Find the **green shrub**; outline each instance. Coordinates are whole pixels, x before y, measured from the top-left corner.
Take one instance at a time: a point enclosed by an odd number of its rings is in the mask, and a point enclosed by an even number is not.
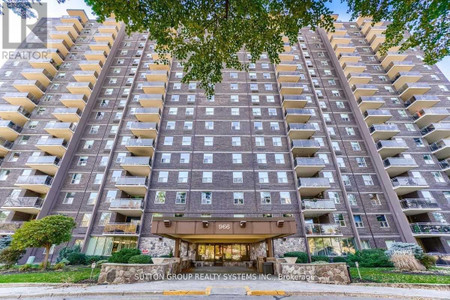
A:
[[[330,257],[330,262],[338,263],[339,262],[345,262],[346,264],[347,260],[347,257],[341,256],[333,256],[335,257]]]
[[[81,248],[79,245],[75,245],[71,247],[65,247],[60,250],[56,261],[58,263],[64,259],[67,259],[70,254],[73,253],[81,253]]]
[[[315,261],[310,264],[327,264],[328,262],[327,261],[323,261],[319,260],[320,261]]]
[[[315,255],[311,256],[311,261],[314,262],[321,261],[325,262],[329,262],[329,260],[328,256],[318,255]]]
[[[355,254],[349,254],[347,260],[350,266],[355,266],[355,262],[358,262],[360,267],[392,267],[393,265],[389,258],[385,253],[384,249],[367,249],[360,251],[356,251]]]
[[[151,257],[147,255],[142,255],[136,255],[129,258],[128,263],[133,264],[148,264],[152,263],[152,261]]]
[[[20,272],[24,272],[28,271],[32,269],[32,265],[30,264],[25,264],[21,266],[20,265],[19,270]]]
[[[96,262],[97,266],[101,266],[103,264],[108,262],[108,260],[104,259],[106,260],[100,260]]]
[[[103,256],[86,256],[86,260],[87,264],[91,264],[95,262],[99,262],[98,261],[107,259],[107,257]]]
[[[420,263],[427,269],[429,269],[435,266],[436,264],[437,259],[433,256],[426,254],[424,254],[420,260],[419,258]]]
[[[53,269],[56,270],[60,270],[64,268],[66,264],[65,263],[61,261],[62,262],[56,263],[58,264],[53,265]]]
[[[297,257],[297,259],[296,263],[307,263],[308,261],[308,257],[307,253],[298,251],[294,251],[292,252],[288,252],[284,253],[284,257]]]
[[[3,249],[0,253],[0,263],[3,263],[5,266],[5,268],[9,268],[16,264],[17,262],[22,256],[25,252],[24,250],[19,250],[10,247]]]
[[[70,265],[85,265],[86,263],[86,255],[82,253],[74,252],[73,252],[68,255],[67,260],[68,260]]]
[[[114,263],[128,263],[128,260],[133,256],[142,254],[141,253],[140,249],[124,248],[117,252],[113,253],[111,257],[108,260],[109,262]]]
[[[395,253],[408,253],[413,254],[416,259],[420,260],[424,255],[423,249],[418,245],[414,243],[395,242],[394,244],[393,242],[389,249],[385,251],[386,255],[390,257]]]

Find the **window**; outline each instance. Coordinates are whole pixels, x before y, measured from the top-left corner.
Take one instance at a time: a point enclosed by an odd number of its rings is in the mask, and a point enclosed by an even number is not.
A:
[[[264,137],[255,137],[255,143],[257,147],[261,147],[265,146],[265,144]]]
[[[282,146],[282,144],[281,137],[273,137],[272,140],[273,146],[277,146],[278,147]]]
[[[444,177],[443,177],[441,172],[437,171],[435,171],[431,172],[431,173],[433,177],[437,183],[445,183],[445,181]]]
[[[204,146],[213,146],[214,142],[214,138],[212,137],[204,137]]]
[[[357,202],[356,197],[354,194],[347,194],[348,198],[348,200],[351,206],[357,206]]]
[[[376,218],[379,223],[381,228],[389,228],[389,225],[387,219],[385,215],[376,215]]]
[[[354,218],[355,226],[358,228],[364,228],[364,227],[363,221],[361,215],[354,215],[353,218]]]
[[[232,137],[232,146],[241,146],[241,137]]]
[[[187,103],[195,103],[196,97],[196,95],[187,95]]]
[[[10,172],[10,170],[3,169],[1,170],[0,171],[0,181],[5,181],[7,179]]]
[[[236,121],[233,121],[231,124],[231,129],[234,130],[240,130],[240,122]]]
[[[334,220],[335,224],[339,224],[341,228],[342,227],[346,227],[346,224],[343,214],[339,214],[341,213],[337,214],[333,214],[334,218]]]
[[[271,196],[270,192],[260,192],[261,205],[262,204],[271,204]]]
[[[288,182],[287,173],[285,172],[277,172],[277,175],[278,183],[286,183]]]
[[[367,167],[367,165],[366,161],[364,157],[356,157],[356,162],[357,160],[358,167]]]
[[[242,154],[234,153],[233,152],[232,157],[233,164],[238,164],[242,163]]]
[[[405,126],[408,131],[416,131],[415,126],[413,124],[409,123],[405,123]]]
[[[80,226],[81,227],[88,227],[91,217],[92,214],[90,213],[86,213],[84,214],[83,215],[82,220]]]
[[[169,130],[173,130],[175,129],[175,125],[176,125],[175,121],[168,121],[166,125],[166,129]]]
[[[346,130],[347,135],[352,136],[353,136],[355,135],[355,131],[353,127],[347,127],[345,128]]]
[[[262,122],[254,122],[254,127],[255,131],[261,131],[263,128]]]
[[[238,116],[240,113],[239,108],[231,108],[231,115],[236,116]]]
[[[186,164],[190,162],[190,154],[188,153],[181,153],[180,156],[180,163],[182,164]]]
[[[161,163],[170,163],[171,159],[171,153],[162,153],[161,158]]]
[[[213,162],[213,154],[211,153],[205,153],[203,159],[203,163],[206,164],[212,164]]]
[[[336,192],[328,192],[328,195],[329,199],[333,201],[337,204],[341,203],[340,202],[340,198],[338,193]]]
[[[175,203],[178,204],[186,204],[186,192],[177,192],[176,195]]]
[[[373,179],[372,179],[371,175],[363,175],[362,177],[365,185],[367,186],[368,185],[374,185]]]
[[[275,154],[275,163],[278,164],[285,164],[285,161],[284,154]]]
[[[371,194],[368,194],[370,201],[370,202],[372,205],[373,206],[380,206],[381,204],[381,202],[377,194],[369,193]]]
[[[214,115],[214,108],[212,108],[208,107],[210,108],[205,108],[205,115],[210,116]]]
[[[189,146],[191,145],[191,141],[192,137],[190,136],[183,136],[182,139],[182,145],[185,146]]]
[[[278,122],[270,122],[270,127],[272,131],[276,131],[280,130],[280,127]]]
[[[280,192],[280,203],[283,204],[291,204],[291,200],[290,193],[288,192]]]
[[[203,172],[202,175],[202,182],[205,183],[212,183],[213,177],[212,172]]]
[[[93,185],[94,184],[101,184],[103,178],[103,174],[96,174],[94,181]]]
[[[96,192],[91,192],[89,195],[89,197],[87,201],[87,205],[94,205],[96,202],[98,195],[98,193]]]
[[[68,205],[72,204],[74,199],[75,199],[75,194],[77,193],[71,192],[67,192],[65,195],[62,203],[65,204],[70,204]]]
[[[334,183],[334,177],[332,172],[323,172],[323,176],[328,179],[330,183]]]
[[[82,174],[75,173],[74,175],[73,173],[71,180],[71,184],[79,184],[81,180],[82,176]]]
[[[415,143],[416,147],[425,147],[425,146],[421,138],[413,138],[413,139]]]
[[[201,195],[201,204],[211,204],[212,202],[212,192],[202,192]]]
[[[233,183],[243,183],[243,173],[241,172],[233,172]]]
[[[186,171],[180,171],[178,174],[178,183],[187,183],[188,181],[188,172]]]
[[[160,171],[158,175],[158,182],[167,183],[168,181],[168,172],[166,171]]]
[[[259,153],[261,154],[257,154],[257,163],[260,164],[265,164],[267,163],[266,154],[262,153],[263,154]]]
[[[234,204],[237,205],[243,205],[244,203],[244,193],[242,192],[234,192],[233,194]]]
[[[155,197],[155,202],[153,203],[158,204],[165,204],[166,196],[166,192],[164,191],[157,191]]]
[[[173,137],[166,136],[164,139],[164,145],[171,146],[173,143]]]
[[[112,213],[107,212],[103,212],[100,217],[98,224],[100,226],[104,226],[110,222],[111,214]]]
[[[269,179],[268,172],[258,172],[259,182],[260,183],[269,183]]]
[[[429,154],[425,154],[424,153],[423,158],[426,164],[434,164],[434,162],[432,156]]]
[[[206,121],[205,124],[205,129],[208,130],[213,130],[214,128],[214,122],[210,121]]]
[[[342,179],[345,186],[351,186],[351,182],[348,176],[349,175],[342,175]]]
[[[361,148],[359,142],[351,142],[351,146],[353,151],[361,151]]]

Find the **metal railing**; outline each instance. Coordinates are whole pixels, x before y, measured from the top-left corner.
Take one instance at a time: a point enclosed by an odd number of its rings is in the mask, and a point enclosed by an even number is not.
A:
[[[339,225],[335,224],[306,224],[305,226],[305,230],[307,235],[320,235],[324,236],[331,235],[342,235],[341,230]]]
[[[427,234],[431,235],[438,234],[446,234],[450,235],[450,224],[436,223],[411,223],[410,226],[413,233],[414,234]]]

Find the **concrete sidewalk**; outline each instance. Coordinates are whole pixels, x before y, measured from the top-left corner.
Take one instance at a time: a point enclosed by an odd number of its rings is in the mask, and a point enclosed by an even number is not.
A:
[[[95,285],[91,286],[81,285],[47,285],[5,284],[0,286],[0,298],[15,299],[19,298],[82,297],[101,296],[105,297],[122,296],[145,296],[168,295],[174,296],[191,295],[203,296],[232,295],[239,297],[248,295],[285,296],[291,295],[314,296],[340,296],[366,298],[372,297],[379,298],[434,299],[450,299],[450,291],[413,288],[398,288],[379,286],[341,285],[332,285],[280,280],[268,281],[262,280],[248,281],[207,280],[207,281],[190,280],[188,281],[159,281],[126,285]]]

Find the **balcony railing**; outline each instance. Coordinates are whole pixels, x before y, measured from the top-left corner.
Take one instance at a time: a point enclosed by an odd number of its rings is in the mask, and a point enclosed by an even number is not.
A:
[[[414,83],[405,83],[405,85],[401,88],[398,91],[399,94],[401,94],[406,90],[409,88],[431,88],[429,84],[428,83],[420,82],[416,82]]]
[[[288,126],[288,131],[291,130],[315,130],[315,128],[313,124],[303,123],[290,123]]]
[[[376,131],[399,131],[399,129],[397,125],[393,124],[373,124],[369,129],[370,133],[372,133]]]
[[[407,107],[417,101],[429,101],[436,102],[436,103],[440,101],[439,98],[433,95],[414,95],[413,97],[408,100],[404,102],[405,107]]]
[[[135,176],[124,176],[126,177],[121,177],[117,178],[116,183],[116,185],[127,185],[131,186],[136,185],[147,185],[147,177]]]
[[[111,201],[110,205],[110,209],[143,209],[143,198],[136,199],[130,198],[121,198],[119,199],[115,199]]]
[[[67,147],[68,142],[61,138],[42,138],[42,137],[38,140],[37,145],[46,146],[60,146]]]
[[[299,157],[295,158],[295,166],[311,166],[324,165],[325,163],[321,158],[315,157]]]
[[[123,165],[137,165],[135,166],[144,165],[151,165],[151,162],[150,157],[124,157],[121,163]]]
[[[61,159],[55,156],[30,156],[27,161],[27,164],[48,164],[59,165],[60,160]]]
[[[397,148],[402,147],[400,148],[408,147],[406,143],[403,139],[398,139],[394,140],[381,140],[376,143],[377,150],[381,149],[382,148]]]
[[[128,139],[126,146],[131,147],[153,147],[154,145],[154,140],[152,139]]]
[[[335,224],[306,224],[305,226],[306,234],[309,235],[321,235],[325,236],[330,235],[342,235],[341,230],[339,225]]]
[[[368,96],[361,96],[357,101],[358,104],[361,104],[363,102],[383,102],[384,104],[385,100],[384,99],[380,97]]]
[[[310,147],[317,148],[315,147],[320,147],[320,144],[315,140],[292,140],[291,145],[293,147],[306,148]]]
[[[434,234],[442,235],[440,234],[450,235],[450,224],[436,223],[411,223],[410,226],[413,233],[413,234],[430,235],[436,235]]]
[[[304,199],[306,200],[302,200],[302,210],[321,210],[319,209],[326,210],[332,210],[336,209],[335,202],[331,200],[325,200],[321,199],[313,200]]]
[[[6,148],[7,149],[11,149],[14,143],[10,141],[6,140],[0,138],[0,147]]]
[[[445,160],[439,161],[439,163],[440,167],[444,170],[446,170],[450,168],[450,159]]]
[[[306,178],[300,178],[298,179],[298,183],[299,187],[323,187],[330,186],[330,183],[328,178],[319,178],[321,177],[313,178],[308,178],[304,177]]]
[[[27,98],[32,102],[35,104],[37,104],[39,103],[39,99],[35,97],[30,93],[26,92],[8,92],[3,95],[3,98]]]
[[[449,113],[447,109],[443,108],[425,108],[427,109],[423,109],[417,112],[412,116],[413,120],[417,120],[426,115],[449,115]]]
[[[8,207],[26,207],[41,208],[43,203],[43,199],[39,197],[8,197],[3,205],[3,208]]]
[[[383,161],[384,167],[397,166],[418,166],[413,158],[402,158],[390,157],[392,158],[388,158]]]
[[[21,175],[23,176],[19,176],[16,182],[16,184],[20,184],[37,185],[45,185],[50,186],[52,182],[53,178],[51,176],[43,175]]]
[[[365,118],[368,117],[385,116],[392,116],[392,115],[389,110],[367,110],[367,111],[363,113],[363,115]]]
[[[438,209],[439,207],[438,203],[434,200],[422,198],[409,198],[400,200],[400,201],[403,210],[404,209]]]
[[[409,186],[413,187],[418,186],[426,186],[427,184],[426,180],[424,178],[406,177],[397,177],[392,179],[391,180],[392,184],[394,187],[401,186]]]
[[[154,122],[132,122],[129,127],[131,130],[134,129],[154,130],[158,129],[157,128],[157,124]]]
[[[124,223],[109,223],[105,225],[103,233],[105,234],[122,235],[120,234],[127,235],[134,235],[138,233],[139,231],[139,224],[132,223],[128,223],[122,222]]]
[[[425,135],[436,130],[441,130],[439,129],[450,131],[450,123],[433,123],[435,124],[430,124],[430,125],[422,129],[421,130],[421,134],[424,135]]]
[[[63,122],[50,122],[46,124],[45,129],[69,129],[73,131],[75,130],[76,126],[76,124],[75,123]]]
[[[22,131],[22,127],[14,124],[12,121],[6,120],[0,120],[0,127],[6,127],[10,128],[19,133]]]

